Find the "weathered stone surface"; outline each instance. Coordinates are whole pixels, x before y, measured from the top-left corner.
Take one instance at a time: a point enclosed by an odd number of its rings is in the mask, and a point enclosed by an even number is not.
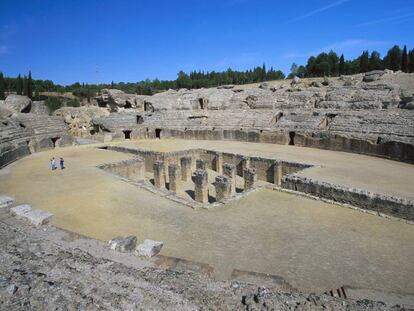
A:
[[[231,179],[226,176],[217,176],[215,180],[215,181],[216,201],[221,202],[228,198],[231,194],[232,183]]]
[[[20,223],[11,225],[0,221],[0,257],[2,261],[0,268],[0,292],[2,309],[15,310],[19,305],[38,310],[56,309],[61,310],[93,310],[97,309],[110,310],[203,310],[225,309],[230,310],[287,310],[292,307],[298,310],[352,310],[401,311],[405,309],[392,303],[381,303],[361,298],[356,300],[336,298],[326,295],[306,294],[292,289],[280,288],[279,281],[273,287],[274,282],[264,282],[266,290],[252,282],[250,277],[247,281],[218,281],[195,272],[183,271],[177,273],[177,269],[160,269],[149,266],[137,267],[136,260],[131,262],[129,254],[119,254],[116,260],[98,255],[106,253],[104,243],[90,239],[78,241],[75,249],[72,241],[63,238],[66,234],[57,229],[51,232],[45,232]]]
[[[30,98],[26,96],[11,94],[6,97],[6,98],[4,103],[6,108],[14,113],[26,112],[30,112],[30,110],[32,102]]]
[[[45,101],[33,101],[32,104],[31,108],[30,113],[40,115],[49,115],[49,110],[45,104]]]
[[[108,108],[113,112],[118,112],[126,109],[130,109],[143,110],[144,106],[144,101],[147,96],[144,96],[132,94],[127,94],[120,90],[114,89],[102,89],[100,95],[96,98],[100,107],[104,107]]]
[[[366,82],[373,82],[380,79],[380,78],[384,73],[384,71],[378,70],[373,70],[375,71],[371,71],[364,74],[363,81]]]
[[[89,137],[99,132],[99,128],[94,126],[93,119],[100,118],[100,117],[109,116],[110,113],[108,109],[92,106],[77,107],[79,108],[71,107],[63,107],[55,111],[53,115],[63,117],[65,122],[69,127],[69,131],[72,135],[80,137]]]
[[[193,181],[194,179],[195,189],[194,191],[195,195],[195,201],[203,204],[207,204],[208,202],[208,197],[209,193],[208,188],[208,174],[206,170],[201,169],[197,169],[194,174]]]
[[[15,203],[15,199],[12,197],[4,195],[0,195],[0,208],[7,208],[11,206]]]
[[[157,255],[161,250],[163,246],[163,242],[146,239],[145,239],[143,243],[138,245],[136,248],[136,255],[146,257],[152,257]]]
[[[137,240],[136,236],[129,236],[125,237],[117,237],[113,239],[112,239],[108,242],[109,246],[110,249],[113,250],[121,252],[129,252],[133,251],[136,247]]]
[[[12,111],[5,106],[4,101],[0,101],[0,118],[6,118],[10,117],[13,113],[13,111]]]
[[[38,226],[44,225],[48,224],[51,220],[53,216],[54,215],[50,213],[45,211],[39,210],[35,210],[24,213],[20,217],[26,220],[33,225]]]
[[[28,212],[32,211],[32,209],[30,205],[25,204],[23,205],[19,205],[11,208],[10,211],[13,215],[17,216],[21,216],[27,213]]]

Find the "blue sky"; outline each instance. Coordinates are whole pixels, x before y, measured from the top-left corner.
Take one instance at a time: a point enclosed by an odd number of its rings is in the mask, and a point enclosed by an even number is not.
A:
[[[70,84],[77,81],[91,83],[140,81],[146,78],[175,79],[178,70],[224,70],[228,68],[243,70],[265,63],[268,68],[272,66],[288,73],[292,63],[305,64],[309,55],[332,49],[348,58],[357,56],[364,50],[378,50],[383,56],[393,44],[405,45],[414,49],[414,0],[326,0],[290,1],[240,0],[132,1],[86,0],[20,1],[2,0],[0,14],[0,70],[8,76],[15,76],[19,73],[24,74],[31,70],[34,78],[49,79],[61,84]]]

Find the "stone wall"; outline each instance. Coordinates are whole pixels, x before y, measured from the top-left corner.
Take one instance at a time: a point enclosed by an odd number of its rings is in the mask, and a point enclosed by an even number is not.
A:
[[[109,163],[98,166],[98,168],[102,169],[116,175],[135,181],[139,181],[145,179],[145,169],[144,160],[139,157],[134,157],[134,159],[131,159],[113,163]]]
[[[301,192],[338,202],[352,205],[361,208],[392,216],[405,219],[410,221],[414,221],[414,202],[410,200],[404,199],[382,194],[373,193],[358,189],[350,188],[323,182],[300,176],[294,175],[288,175],[283,178],[282,183],[283,188]]]

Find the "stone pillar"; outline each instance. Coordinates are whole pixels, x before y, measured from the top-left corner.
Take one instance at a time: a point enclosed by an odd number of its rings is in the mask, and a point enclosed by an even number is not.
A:
[[[195,201],[205,204],[208,203],[208,174],[206,170],[199,169],[195,171],[194,179],[195,187]]]
[[[215,180],[215,181],[216,201],[221,202],[227,198],[231,195],[231,189],[232,183],[231,179],[226,176],[217,176]]]
[[[217,152],[215,158],[215,170],[218,174],[222,174],[223,158],[223,154],[221,152]]]
[[[283,176],[282,169],[282,162],[280,161],[276,161],[274,165],[274,184],[280,187],[281,186],[282,176]]]
[[[242,171],[244,175],[244,171],[246,168],[250,168],[250,158],[248,157],[243,157],[242,162]]]
[[[231,179],[231,194],[234,194],[236,191],[236,168],[234,164],[226,163],[224,163],[223,166],[223,174]]]
[[[181,189],[181,172],[180,167],[176,164],[172,164],[168,166],[169,180],[169,190],[174,192],[175,193],[179,192]]]
[[[143,161],[136,161],[134,164],[134,174],[133,179],[138,181],[141,180],[145,179],[145,162]]]
[[[165,186],[165,177],[164,166],[164,162],[158,160],[153,163],[154,182],[156,188],[164,188]]]
[[[197,159],[196,162],[196,167],[197,171],[199,169],[205,170],[207,169],[206,164],[206,162],[205,161],[201,159]]]
[[[255,169],[253,168],[247,168],[243,170],[244,182],[244,190],[246,191],[251,189],[255,187],[257,182],[257,174]]]
[[[182,179],[183,181],[187,181],[191,180],[191,175],[192,169],[191,171],[192,165],[192,158],[190,157],[182,157],[180,161],[181,163],[181,173]]]

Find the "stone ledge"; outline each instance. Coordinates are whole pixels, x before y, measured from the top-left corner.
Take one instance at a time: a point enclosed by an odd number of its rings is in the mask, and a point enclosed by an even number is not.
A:
[[[32,209],[30,205],[24,204],[25,205],[21,205],[13,207],[10,210],[11,213],[16,216],[22,216],[27,213],[31,211],[32,211]]]
[[[12,197],[5,195],[0,195],[0,208],[6,208],[10,207],[15,203],[15,199]]]

